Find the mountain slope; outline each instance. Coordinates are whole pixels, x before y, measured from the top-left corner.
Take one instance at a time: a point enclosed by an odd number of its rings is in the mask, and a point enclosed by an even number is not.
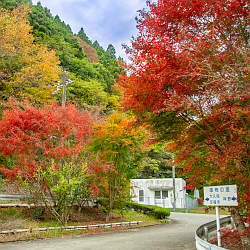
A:
[[[83,49],[84,52],[87,56],[89,62],[92,63],[97,63],[99,60],[98,55],[95,49],[86,42],[81,39],[81,38],[77,36],[73,36],[74,38],[78,40]]]

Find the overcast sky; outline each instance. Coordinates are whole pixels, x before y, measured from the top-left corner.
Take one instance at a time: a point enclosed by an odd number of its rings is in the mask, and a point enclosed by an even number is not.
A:
[[[65,23],[70,25],[74,33],[78,33],[78,32],[82,26],[91,41],[97,40],[105,50],[110,43],[115,46],[117,54],[126,59],[125,53],[120,44],[129,44],[132,36],[136,36],[137,31],[135,19],[138,10],[143,9],[146,5],[146,0],[40,0],[41,4],[49,8],[53,16],[58,15]],[[36,4],[38,0],[31,1]]]

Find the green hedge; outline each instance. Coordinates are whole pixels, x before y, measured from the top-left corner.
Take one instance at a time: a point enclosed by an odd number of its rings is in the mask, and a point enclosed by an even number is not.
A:
[[[170,214],[170,209],[158,207],[159,206],[147,205],[146,205],[134,203],[130,202],[132,203],[127,203],[127,205],[126,206],[131,209],[133,209],[139,212],[152,215],[159,219],[163,219],[167,218]]]

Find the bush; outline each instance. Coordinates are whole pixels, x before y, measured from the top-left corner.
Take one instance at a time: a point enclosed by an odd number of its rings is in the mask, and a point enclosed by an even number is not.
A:
[[[18,213],[18,212],[17,208],[13,207],[7,207],[9,208],[4,208],[0,209],[0,217],[10,217],[14,216],[13,217],[17,215]]]
[[[45,208],[43,207],[39,207],[31,210],[32,218],[36,220],[44,220],[45,218]]]
[[[131,209],[133,209],[139,212],[141,212],[147,214],[153,215],[155,217],[159,219],[163,219],[167,218],[170,214],[170,209],[158,207],[159,206],[147,205],[146,205],[134,203],[130,202],[132,203],[127,203],[127,207]]]
[[[66,225],[70,217],[70,215],[74,205],[77,204],[79,208],[82,208],[91,197],[91,192],[89,188],[89,178],[87,164],[85,163],[80,164],[76,165],[73,163],[69,163],[65,162],[61,167],[57,169],[53,161],[42,169],[40,169],[35,173],[33,182],[24,181],[20,179],[21,183],[30,191],[30,196],[36,204],[44,204],[47,212],[63,225]],[[44,216],[43,208],[38,208],[33,210],[32,211],[32,216],[34,219],[43,220]]]

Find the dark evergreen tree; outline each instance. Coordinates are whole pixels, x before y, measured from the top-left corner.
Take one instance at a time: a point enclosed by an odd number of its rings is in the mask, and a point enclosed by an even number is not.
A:
[[[107,50],[107,51],[112,59],[115,60],[116,58],[116,51],[113,45],[111,44],[109,44]]]
[[[90,45],[92,45],[92,43],[84,31],[84,30],[85,29],[81,28],[77,35],[78,37],[82,39],[82,40],[86,42]]]

